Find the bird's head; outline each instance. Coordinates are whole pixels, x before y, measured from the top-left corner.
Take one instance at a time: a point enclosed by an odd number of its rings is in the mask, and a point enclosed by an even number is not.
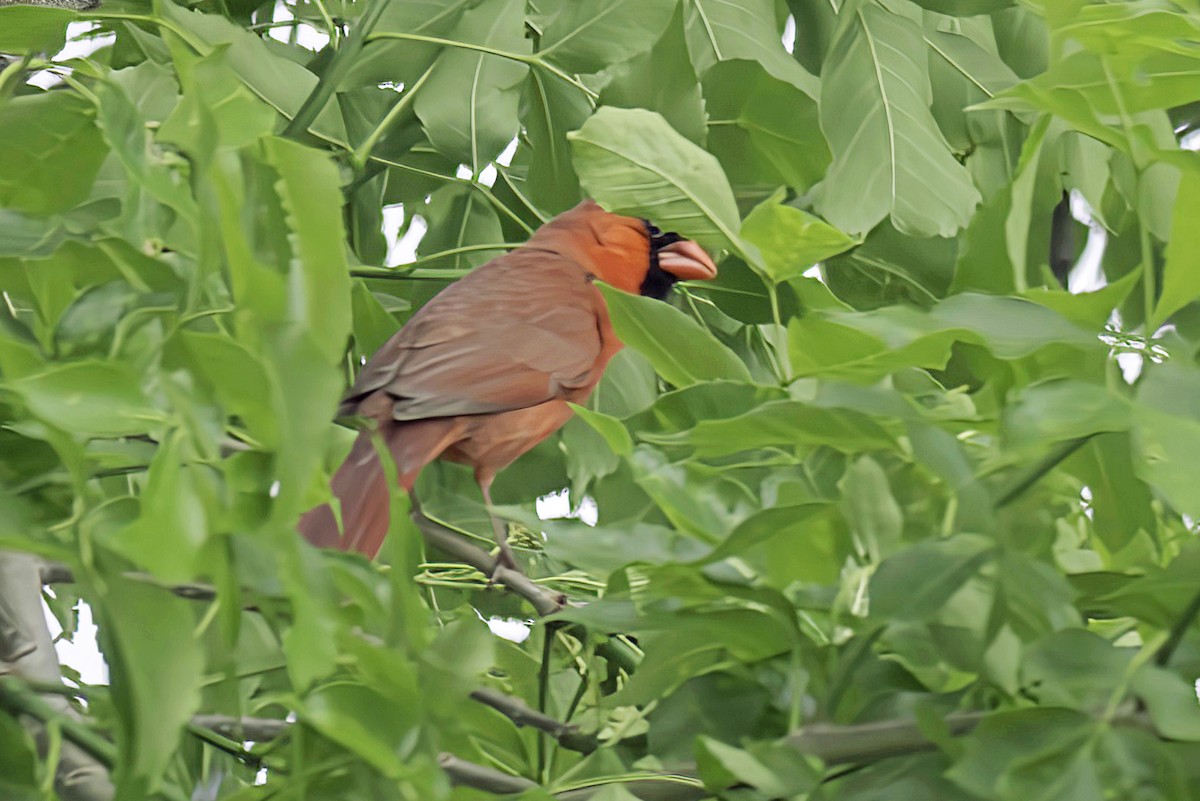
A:
[[[718,271],[710,256],[697,244],[673,232],[663,232],[650,221],[607,212],[592,200],[585,200],[574,208],[556,217],[540,229],[530,241],[531,246],[546,246],[571,257],[598,279],[626,292],[665,299],[676,281],[713,279]]]

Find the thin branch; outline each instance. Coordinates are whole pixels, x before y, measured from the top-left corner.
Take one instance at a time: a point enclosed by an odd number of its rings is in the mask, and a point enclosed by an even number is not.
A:
[[[1155,663],[1161,667],[1166,666],[1196,618],[1200,613],[1200,592],[1197,592],[1192,598],[1172,627],[1168,637],[1155,656]]]
[[[269,718],[239,717],[211,714],[194,716],[191,721],[192,725],[213,731],[226,737],[261,742],[277,739],[288,731],[291,724],[286,720]]]
[[[995,503],[995,507],[999,509],[1011,503],[1059,464],[1071,455],[1090,440],[1093,435],[1089,435],[1061,443],[1043,459],[1020,476],[1001,492]]]
[[[355,24],[343,45],[338,48],[322,73],[318,82],[284,130],[283,136],[294,139],[300,138],[314,122],[354,63],[357,55],[367,41],[373,27],[377,24],[390,0],[374,0]]]
[[[546,616],[557,612],[566,605],[566,599],[562,594],[551,591],[535,583],[525,574],[497,564],[497,560],[489,554],[435,523],[418,511],[414,511],[412,517],[428,545],[444,552],[490,576],[494,583],[501,585],[530,602],[539,615]]]
[[[209,601],[218,598],[218,591],[214,586],[204,583],[172,584],[164,582],[151,574],[133,571],[120,574],[123,578],[156,587],[188,600]],[[40,569],[41,581],[45,584],[64,584],[74,583],[75,579],[70,567],[60,563],[48,562]],[[260,611],[260,606],[247,601],[241,607],[248,611]]]
[[[819,758],[827,765],[852,763],[872,763],[893,757],[907,755],[936,749],[938,745],[928,738],[915,721],[900,719],[848,725],[818,723],[805,726],[788,735],[784,742],[799,752]],[[967,734],[994,711],[968,711],[948,714],[943,720],[950,734],[956,736]],[[1135,711],[1112,717],[1111,724],[1140,729],[1152,734],[1158,734],[1146,713]]]
[[[599,746],[594,736],[580,734],[577,726],[559,721],[543,713],[533,709],[519,699],[488,688],[480,688],[470,694],[471,698],[500,712],[510,719],[518,726],[529,726],[545,732],[554,738],[562,747],[585,754],[591,753]]]

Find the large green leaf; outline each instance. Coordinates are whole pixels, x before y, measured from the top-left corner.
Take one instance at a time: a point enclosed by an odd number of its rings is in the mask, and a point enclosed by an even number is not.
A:
[[[35,215],[45,215],[71,208],[85,198],[108,151],[95,121],[95,111],[91,104],[77,95],[60,92],[40,92],[36,94],[10,99],[4,107],[5,113],[0,119],[0,206]]]
[[[193,633],[194,619],[187,601],[164,593],[161,589],[114,575],[105,582],[99,618],[101,645],[111,671],[112,702],[117,715],[117,739],[119,759],[114,776],[120,797],[143,798],[160,785],[186,723],[198,709],[203,664],[200,649]]]
[[[519,129],[518,110],[521,83],[530,68],[526,64],[467,48],[447,47],[439,56],[428,79],[415,96],[414,107],[430,141],[442,154],[466,164],[475,172],[480,171],[503,150]],[[486,0],[463,15],[452,36],[455,40],[518,54],[529,54],[530,44],[523,34],[523,4],[518,0]]]
[[[743,362],[700,325],[669,304],[649,298],[632,295],[601,285],[617,335],[620,339],[646,356],[657,372],[669,383],[682,387],[707,380],[725,379],[749,382],[750,376]]]
[[[289,119],[296,114],[318,82],[318,78],[300,64],[275,52],[260,38],[223,17],[181,8],[169,0],[154,0],[155,12],[184,35],[186,44],[205,56],[225,47],[233,71],[252,91]],[[327,106],[318,113],[311,130],[326,141],[341,144],[346,142],[345,126],[332,106]]]
[[[659,39],[675,11],[678,0],[579,0],[560,4],[556,12],[543,26],[539,55],[576,72],[585,73],[596,72],[647,50]]]
[[[799,192],[805,191],[820,180],[829,164],[831,154],[819,127],[817,104],[812,97],[787,82],[774,77],[755,62],[743,60],[717,62],[704,76],[704,96],[709,128],[709,148],[722,162],[735,184],[787,184]]]
[[[768,0],[745,0],[736,4],[722,0],[685,0],[688,45],[698,72],[703,76],[714,64],[731,59],[757,60],[773,77],[791,84],[812,98],[817,94],[817,80],[784,50],[780,37],[781,31],[776,21],[774,4]]]
[[[591,110],[586,97],[576,89],[540,70],[530,71],[524,90],[521,115],[529,140],[530,161],[526,185],[532,201],[549,213],[556,214],[572,207],[580,201],[579,180],[573,168],[567,133],[580,127],[587,118]]]
[[[1200,251],[1200,227],[1195,222],[1200,216],[1200,173],[1185,173],[1177,193],[1163,272],[1163,287],[1154,314],[1156,321],[1161,322],[1167,320],[1173,314],[1200,297],[1200,270],[1196,269],[1195,254]]]
[[[587,193],[611,211],[649,218],[664,231],[674,231],[707,246],[740,252],[737,234],[740,222],[733,195],[715,158],[673,130],[659,114],[642,110],[602,108],[578,131],[570,134],[576,170]]]
[[[857,243],[854,239],[805,211],[781,203],[776,195],[756,207],[743,222],[741,236],[759,249],[769,277],[777,283],[795,278],[817,263],[852,247]]]
[[[65,40],[67,25],[79,16],[77,12],[69,8],[6,5],[0,8],[0,50],[19,53],[43,51],[53,53],[61,48]]]
[[[280,175],[276,189],[290,235],[294,260],[289,273],[289,298],[294,307],[291,313],[295,319],[304,321],[329,363],[336,362],[343,353],[350,330],[350,279],[346,257],[346,233],[341,216],[330,216],[326,210],[342,206],[343,199],[339,188],[336,168],[326,157],[310,149],[276,137],[265,142],[268,160]]]
[[[689,60],[680,4],[662,36],[649,52],[610,67],[606,72],[612,77],[600,93],[600,105],[624,108],[642,108],[659,113],[676,131],[698,144],[704,144],[706,132],[706,103],[708,115],[712,115],[711,98],[702,97],[695,70]]]
[[[756,409],[736,417],[720,420],[703,420],[692,429],[674,434],[642,434],[643,438],[655,444],[692,447],[701,458],[722,456],[750,449],[773,446],[824,445],[849,451],[892,448],[894,441],[885,429],[865,415],[851,410],[827,409],[796,401],[778,401],[764,404]]]
[[[834,156],[818,200],[818,209],[835,226],[852,233],[865,233],[888,215],[899,232],[917,236],[952,235],[966,224],[980,197],[965,168],[954,159],[929,110],[930,81],[918,10],[906,0],[853,0],[842,9],[841,22],[821,81],[821,124]]]
[[[88,360],[57,364],[13,382],[10,387],[19,394],[35,416],[50,424],[83,436],[117,436],[143,433],[160,424],[165,416],[147,402],[131,364]]]

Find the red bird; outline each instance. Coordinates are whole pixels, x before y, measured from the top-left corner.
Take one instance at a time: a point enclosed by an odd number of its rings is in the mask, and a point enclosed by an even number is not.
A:
[[[583,403],[599,381],[608,362],[622,346],[612,328],[606,304],[594,281],[600,280],[621,290],[665,299],[677,280],[712,279],[717,267],[701,247],[673,233],[662,233],[647,221],[606,212],[593,201],[586,201],[541,226],[526,244],[481,266],[434,297],[371,357],[339,409],[339,415],[360,415],[370,419],[395,460],[399,483],[410,493],[422,468],[438,457],[471,465],[491,515],[490,487],[496,473],[561,427],[573,414],[567,402]],[[313,545],[358,551],[372,558],[379,550],[389,526],[389,495],[386,477],[369,433],[363,432],[332,479],[332,492],[339,502],[342,524],[340,532],[329,504],[310,509],[300,520],[299,530]],[[503,525],[491,514],[502,565],[515,567]]]

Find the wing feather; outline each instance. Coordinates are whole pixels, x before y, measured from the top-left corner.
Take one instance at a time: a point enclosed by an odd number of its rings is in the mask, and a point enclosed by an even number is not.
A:
[[[403,420],[496,412],[528,407],[562,397],[565,390],[583,385],[591,374],[602,351],[598,304],[603,303],[587,272],[572,260],[543,251],[531,253],[515,251],[485,265],[436,295],[367,362],[342,407],[343,414],[354,413],[360,400],[382,389],[395,399],[393,418]]]

